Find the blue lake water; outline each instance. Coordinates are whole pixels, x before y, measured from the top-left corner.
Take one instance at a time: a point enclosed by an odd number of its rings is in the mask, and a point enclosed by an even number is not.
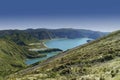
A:
[[[46,57],[38,58],[32,59],[28,59],[26,60],[26,64],[29,65],[37,62],[40,61],[46,60],[46,59],[56,55],[60,52],[52,52],[48,53],[43,53],[47,55]]]
[[[76,39],[57,39],[49,40],[46,42],[45,43],[47,47],[52,48],[58,48],[63,50],[64,51],[68,49],[74,48],[74,47],[87,43],[87,40],[93,40],[89,38],[78,38]]]
[[[93,40],[89,38],[78,38],[76,39],[54,39],[46,41],[45,44],[48,48],[58,48],[63,50],[64,51],[68,49],[70,49],[83,44],[87,43],[87,40]],[[31,65],[29,64],[37,63],[35,62],[41,61],[53,56],[57,55],[59,52],[52,52],[48,53],[43,53],[47,55],[47,56],[42,58],[28,59],[26,60],[26,64]]]

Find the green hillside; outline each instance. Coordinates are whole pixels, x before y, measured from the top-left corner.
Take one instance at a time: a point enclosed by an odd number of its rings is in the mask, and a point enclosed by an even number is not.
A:
[[[0,38],[2,38],[13,41],[14,42],[17,44],[22,46],[27,45],[34,42],[39,42],[39,40],[35,38],[31,35],[25,32],[18,30],[2,30],[4,31],[0,31],[1,35],[0,34]]]
[[[24,68],[26,65],[24,64],[24,60],[25,56],[24,55],[26,51],[26,50],[23,49],[17,45],[13,42],[7,41],[9,40],[1,39],[0,40],[0,76],[5,76],[20,69]]]
[[[116,31],[118,32],[114,32],[107,36],[97,40],[89,43],[82,46],[77,47],[73,49],[71,49],[60,54],[45,61],[35,66],[28,68],[10,76],[9,77],[10,80],[18,80],[16,79],[23,80],[120,80],[120,31]]]
[[[45,56],[36,52],[32,52],[31,50],[31,52],[29,51],[25,48],[18,45],[14,42],[4,39],[0,39],[0,79],[1,77],[5,77],[5,76],[15,72],[28,66],[25,64],[25,59],[28,58],[32,58]]]

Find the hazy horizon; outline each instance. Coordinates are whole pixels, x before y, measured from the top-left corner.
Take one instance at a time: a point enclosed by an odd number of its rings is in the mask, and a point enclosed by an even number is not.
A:
[[[0,30],[0,31],[9,30],[25,30],[34,29],[32,30],[41,29],[49,29],[53,30],[60,29],[72,29],[85,30],[95,31],[102,32],[115,32],[113,31],[101,31],[88,29],[75,28],[29,28],[21,29],[17,29],[13,28],[15,29],[4,29]],[[116,29],[115,31],[117,31]]]

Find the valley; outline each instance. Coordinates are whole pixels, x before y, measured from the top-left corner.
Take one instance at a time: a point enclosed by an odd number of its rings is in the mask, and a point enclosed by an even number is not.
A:
[[[63,56],[70,51],[75,49],[73,48],[84,44],[89,40],[97,39],[99,36],[99,38],[108,34],[108,33],[97,32],[95,31],[84,30],[66,29],[50,30],[46,29],[40,29],[36,30],[6,30],[0,31],[1,35],[0,34],[1,44],[2,42],[0,50],[1,51],[0,56],[0,62],[2,66],[0,68],[3,70],[0,70],[1,74],[0,73],[0,78],[1,80],[5,78],[9,75],[11,75],[16,72],[22,72],[21,70],[27,69],[28,70],[27,72],[32,71],[32,66],[34,70],[35,69],[40,66],[39,65],[39,64],[42,66],[52,61],[53,59],[62,57]],[[83,36],[75,36],[75,34],[80,34]],[[89,34],[95,34],[94,37],[95,35],[97,36],[93,38],[93,36]],[[24,72],[25,74],[26,72],[26,71]],[[50,32],[49,34],[47,33]],[[45,35],[40,35],[43,34]],[[63,30],[63,32],[61,31]],[[59,32],[59,36],[58,34]],[[53,36],[54,34],[54,38]],[[64,33],[66,34],[63,34]],[[50,37],[47,37],[48,36]],[[74,49],[71,49],[72,48]]]
[[[115,31],[117,32],[114,32],[109,35],[96,40],[88,43],[81,46],[79,46],[61,53],[53,57],[43,61],[42,62],[28,68],[20,71],[15,74],[11,74],[8,78],[8,80],[29,80],[119,80],[120,78],[119,76],[120,72],[120,64],[119,66],[120,58],[120,40],[119,35],[120,37],[120,31]]]
[[[120,80],[120,0],[0,0],[0,80]]]

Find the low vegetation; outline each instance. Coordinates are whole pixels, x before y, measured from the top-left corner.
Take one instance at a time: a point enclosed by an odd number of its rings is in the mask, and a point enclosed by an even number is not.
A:
[[[63,51],[61,49],[55,48],[47,48],[49,49],[39,50],[36,52],[43,53],[52,52],[59,51]]]
[[[0,33],[0,66],[0,80],[6,80],[5,77],[12,74],[22,70],[25,69],[27,69],[28,66],[25,64],[25,60],[28,58],[34,58],[47,56],[43,54],[39,54],[44,52],[46,51],[38,51],[40,52],[33,51],[29,51],[29,49],[34,49],[32,48],[41,49],[45,49],[46,47],[40,39],[42,40],[44,39],[61,38],[76,38],[87,37],[96,39],[97,38],[107,34],[108,33],[104,33],[95,31],[83,30],[65,29],[51,30],[53,29],[35,29],[37,30],[31,29],[27,29],[29,30],[1,30]],[[65,73],[65,71],[69,71],[67,72],[71,71],[67,69],[60,70],[59,72],[55,71],[53,71],[52,66],[53,68],[53,64],[50,65],[52,65],[47,74],[46,70],[48,69],[43,70],[45,69],[41,70],[45,73],[40,74],[40,75],[44,75],[46,77],[51,78],[56,78],[56,77],[58,74],[61,75]],[[47,64],[48,62],[46,61],[42,61],[44,62],[40,62],[33,64],[34,69],[37,69],[35,68],[37,66],[41,65],[41,63]],[[47,53],[49,51],[54,51],[59,49],[47,49]],[[40,71],[34,71],[38,73],[37,75],[39,75]],[[54,58],[52,57],[51,56],[50,61]],[[55,67],[55,69],[59,68],[60,67]],[[29,69],[28,72],[33,70]],[[63,65],[58,65],[60,66],[64,65],[62,64]],[[34,67],[34,64],[36,66]],[[30,65],[29,68],[31,68]],[[94,36],[92,35],[95,34]],[[112,74],[114,75],[113,72]],[[27,79],[26,77],[25,80]],[[39,76],[38,78],[40,78]],[[42,78],[44,78],[43,76]]]
[[[28,69],[20,71],[15,74],[10,75],[8,78],[8,80],[120,80],[120,42],[120,31],[116,31],[118,32],[114,32],[109,35],[95,41],[90,42],[86,44],[64,52],[54,57],[42,62],[39,64]]]
[[[28,48],[28,44],[33,41],[40,41],[36,39],[31,37],[26,34],[22,33],[22,34],[18,32],[18,34],[16,31],[16,33],[3,36],[0,37],[0,80],[1,80],[8,75],[9,75],[27,67],[26,63],[25,65],[25,60],[28,58],[32,58],[45,57],[46,55],[38,53],[38,52],[33,51],[29,51]]]

